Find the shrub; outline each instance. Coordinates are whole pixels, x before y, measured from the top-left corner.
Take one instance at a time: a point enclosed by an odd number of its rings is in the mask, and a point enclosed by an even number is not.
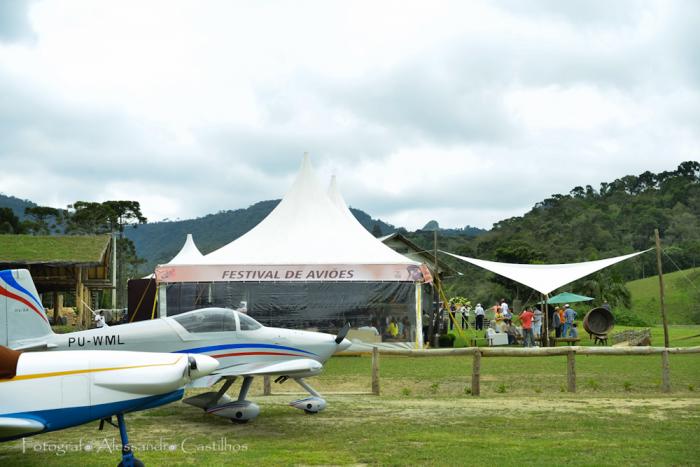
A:
[[[455,336],[452,334],[443,334],[439,336],[438,343],[440,348],[452,347],[455,339]]]
[[[436,383],[432,383],[430,387],[430,391],[432,394],[436,394],[439,388],[439,383],[435,382]]]
[[[401,394],[404,396],[410,396],[411,394],[411,389],[409,388],[404,387],[403,389],[402,387]]]
[[[628,381],[624,381],[626,382],[623,382],[623,386],[625,391],[627,392],[631,392],[632,388],[632,383]]]
[[[615,324],[623,325],[627,326],[644,327],[651,326],[648,322],[638,315],[630,311],[623,309],[614,309],[612,312],[615,320]]]
[[[498,393],[506,393],[507,389],[505,384],[503,383],[502,383],[497,386],[496,391]]]
[[[587,384],[592,390],[597,391],[600,387],[599,383],[596,381],[592,379],[590,379],[587,383]]]
[[[470,395],[472,394],[472,390],[470,386],[465,386],[464,391],[465,395]]]

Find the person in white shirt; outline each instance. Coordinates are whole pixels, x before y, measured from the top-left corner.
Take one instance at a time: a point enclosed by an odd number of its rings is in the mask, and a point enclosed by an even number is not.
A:
[[[483,322],[485,313],[483,308],[480,303],[478,303],[475,309],[476,322],[475,326],[477,331],[478,330],[483,330]]]
[[[468,329],[469,327],[468,320],[469,322],[469,308],[464,305],[462,305],[459,310],[459,312],[461,316],[461,323],[462,329]]]
[[[106,322],[104,316],[104,312],[100,310],[99,314],[96,314],[94,319],[96,328],[101,328],[105,326]]]

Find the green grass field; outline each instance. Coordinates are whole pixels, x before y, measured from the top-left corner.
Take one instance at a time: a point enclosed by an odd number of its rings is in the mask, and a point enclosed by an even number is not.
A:
[[[285,404],[303,395],[293,382],[273,386],[274,396],[263,397],[261,381],[256,381],[249,397],[261,405],[261,415],[248,425],[236,425],[179,402],[160,408],[127,416],[132,441],[146,465],[277,465],[322,464],[563,465],[700,465],[696,437],[700,429],[700,354],[671,356],[672,394],[661,393],[661,362],[659,356],[614,357],[606,356],[577,357],[577,394],[566,393],[566,357],[516,358],[482,358],[482,397],[471,397],[471,357],[381,357],[381,396],[370,396],[370,357],[337,357],[328,362],[324,374],[309,381],[325,396],[330,406],[319,415],[306,415]],[[0,465],[74,465],[91,466],[116,465],[119,459],[118,432],[112,428],[97,432],[97,422],[82,426],[0,445]],[[671,327],[671,346],[700,346],[700,331],[700,326]],[[653,328],[655,344],[661,343],[661,328]]]
[[[700,320],[700,268],[683,270],[664,274],[665,292],[665,299],[668,321],[673,324],[691,324],[693,315]],[[659,296],[659,285],[658,276],[653,276],[648,278],[632,281],[626,284],[631,294],[632,302],[631,311],[649,323],[661,323]]]

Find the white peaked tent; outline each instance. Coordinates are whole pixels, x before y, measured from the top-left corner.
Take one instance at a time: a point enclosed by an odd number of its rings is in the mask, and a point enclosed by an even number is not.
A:
[[[459,259],[513,280],[534,289],[545,295],[560,287],[592,273],[649,251],[643,251],[621,256],[594,261],[564,264],[523,264],[503,263],[483,260],[456,255],[448,252],[442,252]]]
[[[179,252],[166,264],[168,265],[185,264],[189,264],[200,260],[203,256],[195,244],[192,235],[188,233],[185,242]],[[142,278],[144,279],[150,279],[155,278],[155,273],[149,275]]]
[[[189,258],[189,263],[181,261],[159,266],[156,271],[160,282],[220,281],[245,280],[265,281],[294,280],[308,281],[319,280],[352,281],[421,281],[420,264],[396,252],[371,235],[354,218],[342,201],[343,209],[339,209],[323,189],[313,173],[309,159],[305,156],[300,173],[278,206],[254,228],[239,238],[205,256]]]
[[[410,318],[412,325],[420,329],[423,277],[420,264],[396,252],[374,237],[353,217],[334,183],[328,193],[315,177],[309,158],[305,156],[299,173],[288,191],[274,210],[249,232],[205,256],[190,256],[157,267],[156,276],[161,285],[159,295],[160,315],[172,314],[194,308],[184,302],[191,295],[198,304],[237,305],[236,300],[247,302],[252,316],[276,325],[310,327],[311,315],[321,317],[320,307],[342,309],[336,313],[335,326],[340,319],[356,320],[358,327],[369,324],[371,315],[373,320],[391,319],[387,311],[409,305],[408,290],[412,309]],[[295,321],[274,321],[281,317],[294,317]],[[419,331],[415,337],[417,344],[422,338]],[[185,284],[198,284],[196,290]],[[358,310],[365,310],[365,318]],[[202,289],[208,283],[208,290]]]
[[[338,188],[337,180],[335,175],[332,175],[330,183],[327,192],[328,197],[340,212],[347,218],[350,223],[360,226],[366,233],[370,233],[365,229],[363,228],[359,222],[351,212],[345,201]]]
[[[169,265],[186,264],[190,264],[193,262],[199,261],[203,256],[195,244],[193,240],[192,234],[188,233],[184,244],[181,249],[176,256],[171,259],[167,264]]]

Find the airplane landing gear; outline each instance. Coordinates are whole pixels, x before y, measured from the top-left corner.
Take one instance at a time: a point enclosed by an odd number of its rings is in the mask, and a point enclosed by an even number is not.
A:
[[[124,417],[122,413],[117,414],[118,425],[120,432],[122,447],[122,461],[118,465],[118,467],[144,467],[144,463],[135,457],[128,442],[128,437]]]
[[[325,400],[309,385],[305,382],[303,378],[293,378],[300,386],[310,393],[312,397],[302,399],[290,402],[290,406],[303,410],[308,414],[315,414],[325,409],[327,404]]]
[[[232,384],[235,378],[228,379],[217,393],[206,393],[186,399],[184,402],[204,409],[207,413],[230,419],[235,423],[246,423],[259,415],[260,409],[258,405],[245,399],[252,383],[253,377],[248,376],[244,378],[239,394],[238,399],[234,400],[225,393]]]

